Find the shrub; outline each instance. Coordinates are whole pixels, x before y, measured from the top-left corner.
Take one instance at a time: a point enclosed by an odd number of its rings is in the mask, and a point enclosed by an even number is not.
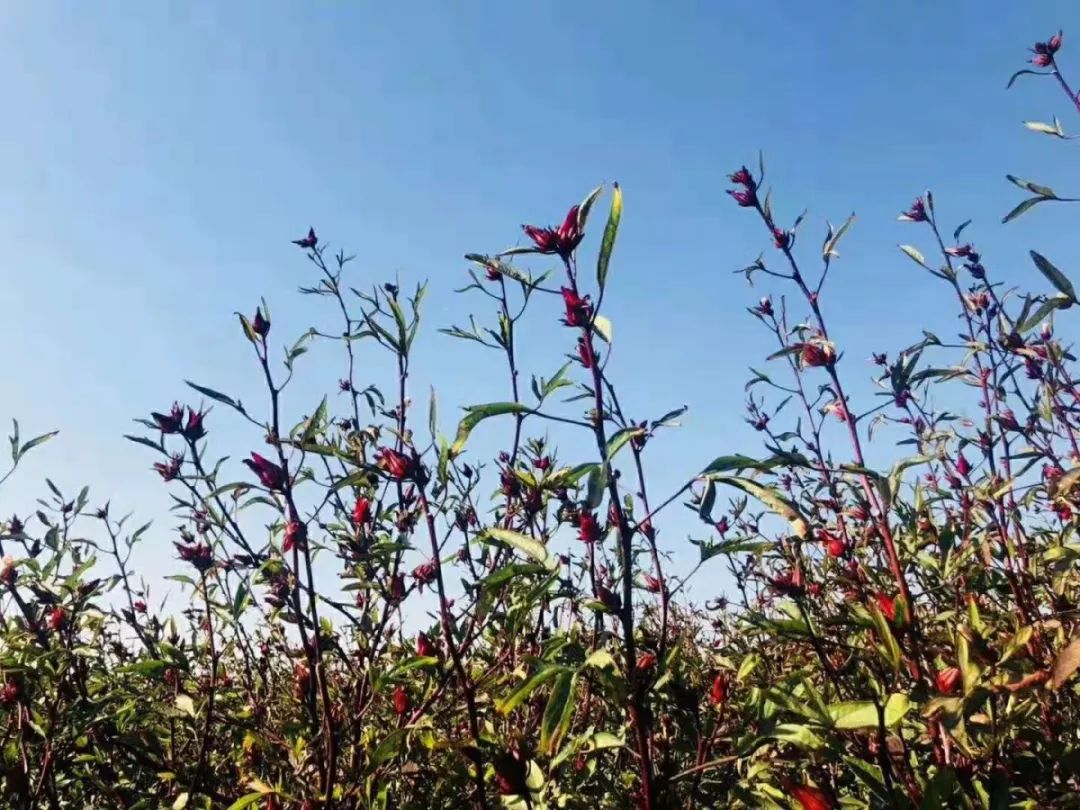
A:
[[[330,254],[314,230],[297,240],[316,277],[300,292],[326,299],[336,325],[307,332],[282,353],[266,304],[238,320],[266,393],[258,408],[192,383],[203,402],[151,414],[131,440],[149,449],[183,523],[174,545],[191,606],[176,617],[150,608],[151,592],[131,571],[131,549],[151,533],[54,487],[33,517],[4,524],[0,609],[0,784],[7,807],[244,808],[606,807],[979,808],[1075,806],[1080,790],[1078,667],[1080,397],[1071,350],[1055,336],[1054,321],[1077,303],[1074,287],[1047,257],[1030,255],[1055,292],[1027,296],[994,283],[989,261],[941,220],[929,192],[903,211],[917,245],[900,247],[956,303],[960,340],[924,336],[893,355],[875,355],[879,402],[862,407],[844,392],[850,352],[829,336],[826,280],[849,222],[827,232],[821,251],[803,245],[804,223],[779,220],[761,168],[732,173],[732,200],[763,228],[772,250],[743,271],[776,287],[750,311],[776,341],[771,373],[756,372],[748,385],[748,420],[765,439],[763,456],[721,455],[672,494],[648,486],[649,449],[680,412],[643,418],[624,409],[608,369],[613,329],[603,312],[622,208],[622,190],[597,188],[552,228],[525,226],[526,245],[497,255],[471,254],[468,293],[495,305],[497,318],[443,331],[503,358],[510,398],[467,408],[454,437],[440,435],[433,397],[427,419],[410,396],[410,370],[425,288],[351,288],[348,256]],[[697,608],[685,597],[688,578],[671,575],[657,539],[662,518],[688,507],[708,532],[695,570],[725,567],[732,583],[727,597]],[[306,350],[316,340],[340,349],[344,369],[338,390],[293,425],[281,401]],[[524,383],[518,327],[551,300],[563,316],[552,342],[569,357],[553,375]],[[214,455],[212,439],[231,411],[252,437],[246,472]],[[468,451],[472,431],[489,418],[504,421],[511,440],[485,463]],[[397,370],[394,389],[382,391],[362,378],[360,350],[385,352]],[[878,426],[900,438],[901,455],[889,469],[871,469],[864,448]],[[1034,47],[1032,74],[1051,76],[1080,107],[1057,65],[1060,35]],[[1030,194],[1005,221],[1045,201],[1067,201],[1045,186],[1009,177]],[[971,412],[970,418],[934,407],[940,386]],[[23,443],[15,429],[13,461],[51,435]],[[1027,127],[1063,139],[1058,121]],[[534,276],[520,256],[557,269]]]

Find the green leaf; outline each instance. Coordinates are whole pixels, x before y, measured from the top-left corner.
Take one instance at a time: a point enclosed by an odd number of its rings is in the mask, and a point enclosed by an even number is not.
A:
[[[596,650],[587,657],[582,667],[594,667],[602,670],[615,667],[615,661],[610,652],[602,648]]]
[[[619,183],[614,183],[612,200],[608,218],[605,228],[597,262],[597,280],[599,289],[603,292],[608,274],[611,255],[613,250],[622,213],[622,193]],[[611,338],[605,338],[609,343]]]
[[[186,385],[213,400],[226,405],[236,410],[241,413],[245,413],[241,404],[228,396],[215,390],[194,383],[190,381],[185,380]]]
[[[587,481],[587,491],[586,504],[591,509],[595,509],[599,507],[602,501],[604,491],[607,485],[607,477],[602,466],[597,465],[590,470]]]
[[[505,715],[510,713],[529,697],[539,686],[558,675],[565,674],[570,671],[565,667],[554,665],[549,665],[537,672],[519,688],[504,700],[496,702],[496,707],[499,712]]]
[[[855,220],[855,215],[853,212],[838,229],[834,233],[830,223],[828,233],[823,248],[823,258],[827,261],[834,257],[839,256],[836,252],[836,248],[840,240],[845,234]]]
[[[815,750],[825,747],[826,743],[806,725],[787,723],[779,723],[770,736],[775,739],[793,744],[806,749]]]
[[[828,705],[829,716],[834,726],[839,729],[873,728],[878,726],[878,709],[872,701],[853,701]]]
[[[1021,202],[1002,218],[1002,224],[1007,223],[1024,213],[1035,205],[1046,200],[1048,198],[1039,196],[1026,199]]]
[[[771,510],[789,521],[793,533],[805,539],[811,539],[810,525],[794,503],[780,494],[776,489],[762,485],[748,479],[726,476],[711,476],[712,480],[727,484],[741,490],[760,501]]]
[[[406,733],[406,729],[395,729],[385,738],[381,741],[375,750],[371,755],[368,765],[370,771],[398,755],[401,746],[404,741]]]
[[[260,792],[254,792],[246,795],[235,801],[229,806],[228,810],[242,810],[249,807],[257,802],[267,794]]]
[[[1068,296],[1060,294],[1051,297],[1038,307],[1038,309],[1017,326],[1017,331],[1022,334],[1040,325],[1050,313],[1057,309],[1065,309],[1071,306],[1073,302]]]
[[[574,710],[573,695],[577,679],[576,673],[562,673],[556,680],[542,717],[540,747],[548,753],[552,753],[567,730]]]
[[[185,694],[178,694],[175,699],[175,704],[176,708],[192,717],[196,717],[196,712],[193,699],[189,696]]]
[[[620,430],[608,440],[606,456],[608,460],[612,459],[620,449],[636,437],[642,436],[644,432],[641,428],[633,427],[629,427]]]
[[[1056,119],[1056,117],[1053,125],[1042,122],[1030,121],[1023,122],[1024,126],[1028,129],[1032,131],[1050,135],[1060,138],[1066,138],[1059,121]]]
[[[14,454],[14,459],[16,462],[30,450],[46,442],[58,434],[58,431],[53,431],[38,436],[22,444]]]
[[[901,251],[918,264],[923,267],[929,269],[922,253],[912,246],[903,244],[898,246]]]
[[[592,206],[604,190],[604,184],[601,184],[591,191],[582,202],[579,206],[578,213],[578,225],[579,231],[584,231]]]
[[[1077,301],[1075,289],[1063,273],[1044,257],[1033,250],[1028,252],[1037,267],[1058,291],[1064,295],[1073,303]]]
[[[545,545],[539,541],[535,539],[511,530],[495,528],[490,528],[485,534],[485,538],[492,539],[518,550],[545,566],[550,571],[557,569],[557,561],[550,556]]]
[[[1016,71],[1010,78],[1007,84],[1007,88],[1011,88],[1011,87],[1017,78],[1023,75],[1050,75],[1050,74],[1023,68],[1022,70]]]
[[[606,343],[611,344],[613,339],[613,328],[610,320],[602,315],[597,315],[593,318],[592,325],[593,331]]]
[[[473,429],[483,420],[496,415],[528,413],[530,409],[521,403],[507,402],[501,402],[467,407],[465,416],[460,421],[456,438],[451,447],[451,455],[456,456],[461,452]]]

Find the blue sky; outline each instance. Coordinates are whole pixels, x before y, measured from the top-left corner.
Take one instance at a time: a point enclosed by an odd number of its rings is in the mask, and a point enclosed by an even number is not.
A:
[[[915,195],[932,186],[944,221],[975,220],[970,230],[995,278],[1045,289],[1026,256],[1036,246],[1067,272],[1080,266],[1075,246],[1062,237],[1073,211],[1046,206],[1003,228],[998,220],[1021,196],[1003,180],[1006,171],[1076,193],[1080,174],[1065,156],[1072,145],[1026,132],[1019,122],[1059,114],[1069,132],[1080,127],[1049,80],[1004,87],[1031,43],[1065,27],[1064,66],[1072,65],[1074,8],[1065,2],[955,2],[934,4],[685,2],[304,4],[254,1],[215,4],[57,2],[9,4],[0,20],[0,65],[7,111],[0,129],[0,273],[5,296],[2,418],[19,417],[25,431],[62,430],[0,494],[0,512],[27,512],[47,473],[69,490],[89,482],[94,498],[159,521],[158,547],[143,553],[148,574],[164,571],[168,500],[144,450],[120,440],[132,417],[169,405],[187,377],[255,400],[257,378],[232,313],[270,300],[278,345],[326,314],[293,293],[311,271],[290,241],[313,223],[329,241],[357,253],[356,282],[431,279],[426,337],[417,360],[415,398],[426,402],[429,381],[439,390],[444,431],[453,429],[455,406],[505,398],[503,386],[476,354],[434,331],[487,306],[452,294],[464,278],[463,252],[496,250],[517,242],[520,222],[552,222],[600,181],[620,180],[627,200],[609,298],[624,403],[641,419],[689,403],[686,427],[655,444],[657,495],[721,453],[756,451],[756,438],[742,422],[744,372],[771,348],[744,310],[762,294],[731,273],[768,247],[758,226],[725,197],[726,173],[764,151],[781,218],[810,209],[803,244],[819,245],[824,221],[859,214],[827,294],[826,309],[852,380],[870,376],[862,357],[915,340],[922,326],[953,334],[949,302],[894,246],[899,242],[926,243],[922,233],[894,220]],[[558,315],[552,303],[524,350],[527,371],[550,375],[564,349],[536,345]],[[309,379],[333,386],[337,368],[316,352]],[[313,389],[288,403],[299,416],[319,399]],[[244,429],[218,409],[209,427]],[[249,441],[232,434],[221,449],[238,454]],[[681,528],[663,536],[669,551],[683,546]],[[385,381],[385,368],[371,358],[371,379]],[[499,438],[495,427],[477,438],[490,446]]]

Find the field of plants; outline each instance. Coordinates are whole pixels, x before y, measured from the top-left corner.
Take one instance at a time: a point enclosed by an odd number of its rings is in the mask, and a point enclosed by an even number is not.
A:
[[[776,344],[769,359],[752,358],[745,417],[762,438],[759,455],[720,455],[673,492],[650,486],[650,452],[682,415],[625,410],[608,363],[614,334],[604,306],[618,275],[622,188],[604,185],[521,234],[518,249],[470,254],[462,311],[478,301],[495,318],[463,316],[439,339],[485,360],[485,373],[505,375],[505,401],[467,406],[455,435],[442,436],[427,384],[410,372],[426,288],[358,281],[347,254],[329,251],[317,229],[293,235],[303,294],[325,303],[325,319],[303,335],[283,335],[265,302],[242,302],[235,339],[248,349],[264,398],[248,402],[175,375],[187,398],[143,417],[132,436],[173,498],[173,514],[150,530],[111,507],[49,484],[37,504],[4,504],[0,546],[0,806],[14,808],[214,808],[271,810],[451,808],[679,808],[999,810],[1080,807],[1080,382],[1059,326],[1078,308],[1077,291],[1053,257],[1031,250],[1031,293],[1000,284],[967,224],[940,219],[933,194],[896,189],[901,246],[916,282],[955,304],[955,323],[864,362],[873,347],[839,345],[829,334],[830,291],[843,281],[830,274],[851,220],[835,227],[780,215],[800,208],[756,159],[734,167],[718,205],[761,235],[762,254],[743,270],[754,285],[748,313]],[[134,548],[178,524],[168,553],[187,602],[159,609],[131,562]],[[287,413],[282,397],[316,342],[339,353],[340,374],[310,414]],[[697,525],[692,574],[723,582],[723,596],[698,605],[657,539],[674,514]],[[1011,92],[1035,81],[1059,83],[1071,113],[1080,103],[1060,64],[1061,33],[1035,45]],[[1001,186],[1005,222],[1075,201],[1040,183],[1011,176]],[[549,377],[520,366],[520,334],[524,323],[548,323]],[[394,386],[377,388],[365,376],[359,353],[381,352],[397,370]],[[214,451],[216,435],[244,435],[251,451],[240,466]],[[499,425],[506,444],[489,458],[472,451],[473,432]],[[1050,148],[1070,148],[1058,119],[1025,125]],[[14,429],[11,476],[23,455],[54,436],[23,437]],[[879,394],[864,403],[844,392],[871,369]],[[867,447],[885,430],[891,464],[871,466]],[[736,270],[748,257],[723,257]]]

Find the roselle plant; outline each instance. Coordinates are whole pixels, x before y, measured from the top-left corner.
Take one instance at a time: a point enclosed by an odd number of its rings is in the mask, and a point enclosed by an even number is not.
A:
[[[440,330],[463,351],[486,353],[505,374],[505,400],[467,407],[454,432],[443,434],[434,396],[422,406],[412,368],[426,287],[358,286],[345,253],[332,253],[314,229],[292,242],[310,263],[302,294],[326,299],[326,320],[285,345],[265,301],[239,315],[238,339],[264,392],[257,405],[191,382],[184,399],[146,416],[129,438],[154,456],[148,465],[173,497],[174,537],[49,484],[50,496],[3,523],[0,575],[0,790],[5,808],[646,808],[1032,808],[1080,806],[1079,574],[1080,395],[1073,356],[1054,326],[1078,303],[1073,285],[1048,257],[1030,254],[1052,291],[1023,294],[994,282],[993,263],[923,194],[903,210],[904,252],[956,306],[956,324],[939,324],[899,351],[840,345],[828,328],[830,270],[851,220],[809,243],[804,218],[786,219],[759,166],[732,172],[730,196],[747,227],[760,228],[767,250],[742,272],[766,293],[750,310],[776,347],[747,385],[747,420],[762,436],[763,451],[689,463],[685,484],[672,493],[649,488],[650,448],[683,412],[641,413],[621,398],[610,365],[614,327],[605,315],[624,200],[619,186],[596,188],[552,226],[526,224],[519,248],[470,255],[466,298],[495,313]],[[165,606],[132,565],[133,550],[142,542],[175,552],[175,575],[190,604]],[[293,374],[317,342],[338,353],[341,374],[325,397],[298,388]],[[523,368],[521,334],[526,319],[550,324],[550,368]],[[1080,108],[1058,65],[1061,34],[1035,46],[1031,73],[1052,76]],[[723,595],[698,607],[688,591],[696,571],[727,574]],[[848,394],[869,350],[879,396],[863,404]],[[1057,196],[1046,187],[1009,178],[1033,193],[1006,220]],[[506,440],[489,459],[472,448],[479,425]],[[248,439],[241,465],[219,454],[215,439]],[[869,443],[896,442],[892,466],[871,466]],[[391,384],[375,385],[364,374],[379,357],[394,370]],[[660,529],[690,520],[699,527],[683,542]],[[671,554],[696,557],[689,575],[672,574]],[[23,443],[15,429],[13,462],[52,434]],[[1066,138],[1058,121],[1028,128]],[[288,410],[298,400],[311,406],[299,419]]]

